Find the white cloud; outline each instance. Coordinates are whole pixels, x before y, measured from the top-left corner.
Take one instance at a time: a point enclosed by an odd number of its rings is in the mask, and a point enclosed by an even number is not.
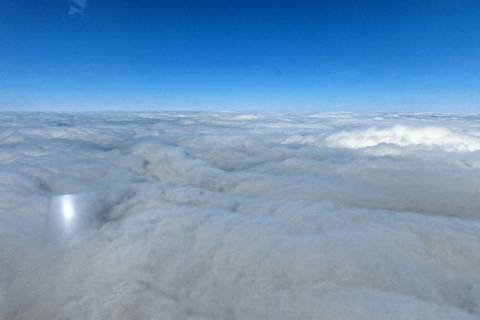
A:
[[[69,2],[69,6],[68,15],[74,15],[83,14],[87,6],[87,0],[70,0]]]
[[[362,131],[344,132],[336,133],[326,138],[327,145],[333,147],[340,147],[356,149],[375,146],[382,144],[391,144],[403,147],[409,146],[424,147],[434,147],[441,148],[448,151],[467,152],[480,150],[480,137],[471,136],[463,134],[455,133],[444,127],[413,127],[401,125],[394,125],[396,126],[385,128],[379,128],[373,127]]]
[[[343,319],[478,319],[480,315],[480,200],[479,119],[474,116],[454,116],[394,114],[363,115],[347,114],[319,114],[151,113],[62,114],[0,113],[0,318],[9,319]],[[61,215],[67,213],[74,235],[53,236],[63,229]]]

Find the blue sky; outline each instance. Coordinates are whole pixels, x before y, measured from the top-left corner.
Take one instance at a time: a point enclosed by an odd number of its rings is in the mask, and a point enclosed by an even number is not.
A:
[[[307,111],[399,111],[480,112],[480,1],[260,1],[190,1],[22,0],[2,0],[0,4],[0,109],[31,110],[104,110],[109,109]]]

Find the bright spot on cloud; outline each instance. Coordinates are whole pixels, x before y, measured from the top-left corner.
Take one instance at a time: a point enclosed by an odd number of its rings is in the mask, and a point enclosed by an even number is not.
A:
[[[62,197],[62,208],[64,220],[67,222],[71,222],[74,219],[75,215],[74,205],[71,197],[67,195]]]

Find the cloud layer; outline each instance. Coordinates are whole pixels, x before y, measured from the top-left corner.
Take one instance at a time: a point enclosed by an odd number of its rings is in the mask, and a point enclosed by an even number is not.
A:
[[[332,135],[327,138],[327,144],[332,147],[339,147],[355,149],[377,146],[383,144],[389,144],[404,147],[439,148],[448,151],[467,152],[480,150],[480,137],[471,136],[453,132],[447,128],[443,127],[416,127],[396,125],[388,128],[370,128],[360,131],[346,132],[342,132]]]
[[[456,116],[427,114],[247,114],[225,113],[0,113],[0,319],[398,319],[476,319],[480,318],[480,117],[473,115]],[[60,226],[48,222],[61,202],[68,198],[68,210],[86,218],[74,234],[58,234]]]

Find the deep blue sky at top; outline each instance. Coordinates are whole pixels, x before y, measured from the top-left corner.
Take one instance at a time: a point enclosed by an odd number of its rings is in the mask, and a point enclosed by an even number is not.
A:
[[[480,112],[480,1],[280,1],[220,1],[206,0],[198,1],[86,0],[0,0],[0,109],[76,109],[144,109],[323,111],[403,111]]]

